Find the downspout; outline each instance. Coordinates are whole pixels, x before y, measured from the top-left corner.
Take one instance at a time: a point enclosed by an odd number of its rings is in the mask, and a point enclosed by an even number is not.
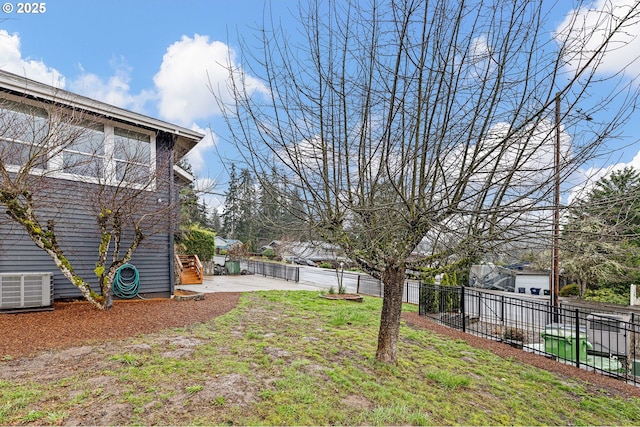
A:
[[[168,238],[169,250],[169,260],[168,258],[170,281],[170,292],[172,298],[175,293],[175,270],[174,261],[175,257],[174,250],[174,242],[175,218],[173,214],[170,217]],[[175,202],[175,178],[173,170],[174,160],[174,149],[177,137],[174,135],[167,135],[167,155],[169,160],[169,177],[170,175],[169,184],[169,203],[171,204]]]

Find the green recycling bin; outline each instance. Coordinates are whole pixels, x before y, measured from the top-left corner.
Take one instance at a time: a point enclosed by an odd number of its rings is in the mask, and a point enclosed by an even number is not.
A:
[[[225,261],[225,266],[229,275],[239,275],[241,271],[240,266],[240,261]]]
[[[591,346],[587,341],[587,336],[586,331],[580,330],[578,335],[576,336],[575,326],[560,324],[551,324],[546,326],[544,331],[541,335],[544,340],[545,352],[558,356],[558,358],[575,362],[578,355],[581,362],[586,362],[587,358],[587,349]]]

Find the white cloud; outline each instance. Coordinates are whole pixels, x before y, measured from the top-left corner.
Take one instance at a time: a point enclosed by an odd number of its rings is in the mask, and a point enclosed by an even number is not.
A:
[[[209,154],[216,145],[217,137],[209,128],[205,129],[202,128],[196,124],[191,125],[192,130],[199,132],[206,136],[188,153],[187,158],[196,176],[208,175],[208,165],[206,160],[207,154]]]
[[[219,114],[220,111],[212,90],[219,94],[225,102],[232,99],[227,89],[229,73],[227,64],[231,63],[238,74],[242,74],[241,67],[235,64],[235,53],[224,43],[217,41],[210,41],[208,37],[196,34],[193,38],[184,35],[180,40],[169,46],[165,54],[159,71],[153,78],[160,97],[159,112],[164,119],[177,122],[183,125]],[[265,92],[264,84],[244,74],[245,83],[251,88]]]
[[[629,18],[607,44],[606,51],[597,64],[593,64],[602,72],[609,73],[617,73],[625,69],[632,76],[640,76],[640,62],[637,57],[640,50],[640,11],[636,0],[597,0],[589,7],[583,7],[569,12],[560,26],[556,29],[556,35],[562,40],[567,40],[567,50],[565,59],[569,61],[567,65],[573,72],[586,65],[587,60],[600,48],[611,31],[620,21],[622,17],[629,14]]]
[[[114,74],[105,81],[100,77],[95,74],[86,72],[82,68],[82,74],[71,81],[69,89],[73,92],[123,108],[129,109],[141,113],[145,113],[145,104],[156,97],[154,91],[143,91],[136,95],[131,94],[130,81],[130,67],[122,60],[118,63],[112,63],[114,70]]]
[[[637,170],[640,170],[640,152],[638,152],[633,159],[628,162],[621,162],[604,167],[593,167],[579,171],[579,179],[580,185],[573,188],[568,198],[569,203],[578,199],[583,198],[587,195],[594,186],[596,182],[605,177],[610,176],[613,172],[622,170],[627,167],[632,167]]]
[[[206,177],[202,178],[197,178],[194,184],[195,190],[202,202],[204,202],[209,209],[207,210],[211,211],[215,210],[220,214],[225,203],[225,199],[221,190],[217,189],[219,184],[216,180]]]
[[[597,62],[586,68],[590,72],[596,67],[599,74],[612,75],[623,72],[631,79],[638,81],[640,77],[640,8],[637,0],[595,0],[588,6],[570,11],[556,31],[556,36],[567,41],[567,49],[565,58],[568,62],[567,69],[574,73],[580,68],[586,66],[586,62],[604,42],[606,37],[626,14],[629,18],[608,43],[604,52]],[[599,179],[608,176],[613,172],[629,166],[640,169],[640,152],[628,163],[619,163],[603,167],[592,167],[579,170],[572,176],[570,181],[562,184],[571,189],[567,199],[569,203],[585,196]]]
[[[22,58],[20,39],[19,34],[8,34],[6,30],[0,30],[0,68],[6,71],[62,89],[67,89],[73,92],[120,107],[143,113],[145,109],[145,104],[156,96],[152,91],[144,91],[136,95],[130,94],[130,69],[123,60],[113,62],[114,74],[105,80],[95,74],[87,72],[80,66],[81,74],[76,78],[68,79],[57,70],[48,66],[41,60],[35,60],[27,58]]]
[[[42,61],[28,58],[22,58],[20,47],[20,36],[16,33],[10,35],[6,30],[0,30],[0,68],[6,71],[34,80],[56,87],[61,89],[65,87],[65,78],[59,71],[46,65]]]

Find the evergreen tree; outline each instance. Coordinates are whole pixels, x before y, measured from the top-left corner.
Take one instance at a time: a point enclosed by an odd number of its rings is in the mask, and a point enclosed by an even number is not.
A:
[[[247,169],[242,169],[239,177],[237,190],[238,194],[238,216],[236,226],[236,233],[237,239],[241,240],[249,251],[256,251],[258,223],[256,195],[257,195],[254,178],[251,172]]]
[[[229,183],[227,192],[225,194],[225,207],[222,216],[222,233],[224,237],[231,239],[237,239],[237,234],[236,230],[240,214],[239,185],[235,164],[232,164],[229,176]]]
[[[208,213],[208,217],[207,221],[209,225],[209,227],[217,232],[221,231],[222,229],[222,223],[219,215],[216,209],[211,209]]]
[[[201,201],[198,195],[193,182],[183,187],[179,190],[179,201],[180,205],[179,214],[179,228],[183,231],[188,230],[195,226],[206,229],[213,230],[207,219],[207,207],[204,201]],[[187,160],[182,160],[179,166],[190,174],[194,175],[192,168]]]
[[[278,185],[276,173],[270,175],[264,174],[259,178],[259,185],[258,189],[259,195],[259,214],[258,235],[259,243],[266,243],[279,237],[279,233],[278,226],[281,222],[282,216],[282,207],[278,196],[280,193],[277,188]]]
[[[570,218],[563,231],[561,259],[563,270],[568,277],[579,285],[581,295],[584,295],[587,289],[610,288],[626,289],[628,284],[640,280],[640,173],[630,166],[620,171],[615,171],[608,177],[601,178],[583,200],[579,200],[570,211]]]
[[[626,167],[622,170],[612,172],[610,176],[601,178],[590,193],[585,202],[579,204],[580,211],[591,215],[597,215],[610,226],[615,227],[619,233],[628,237],[636,244],[640,246],[640,172],[632,167]]]

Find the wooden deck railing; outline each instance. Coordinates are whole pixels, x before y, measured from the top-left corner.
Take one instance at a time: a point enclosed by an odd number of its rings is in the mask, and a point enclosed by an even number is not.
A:
[[[181,277],[185,277],[185,273],[190,272],[194,272],[197,279],[197,283],[202,283],[204,274],[204,271],[202,263],[197,255],[178,255],[179,263],[180,268],[181,266],[181,272],[180,270]]]

